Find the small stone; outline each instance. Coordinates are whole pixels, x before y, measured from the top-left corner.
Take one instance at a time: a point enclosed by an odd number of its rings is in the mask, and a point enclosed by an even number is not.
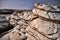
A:
[[[26,32],[26,31],[23,27],[21,30],[22,33]]]

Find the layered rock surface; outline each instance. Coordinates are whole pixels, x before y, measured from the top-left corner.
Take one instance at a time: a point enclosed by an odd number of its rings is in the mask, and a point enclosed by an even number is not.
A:
[[[60,19],[59,19],[60,18],[60,8],[59,8],[60,6],[57,6],[57,5],[49,5],[49,4],[35,4],[35,8],[32,10],[33,14],[34,14],[39,17],[38,18],[30,22],[28,26],[26,29],[27,32],[26,34],[28,37],[27,40],[60,40],[59,38],[60,38],[60,35],[59,34],[60,34]],[[28,35],[27,35],[28,34]]]
[[[36,14],[37,14],[44,17],[49,19],[60,20],[59,17],[60,19],[60,6],[56,5],[43,4],[40,4],[36,3],[35,6],[34,10],[33,8],[33,13]]]
[[[60,6],[58,5],[42,4],[38,4],[38,3],[34,5],[34,9],[31,11],[32,10],[28,11],[27,10],[23,11],[19,11],[21,12],[16,11],[9,16],[8,17],[7,19],[9,20],[10,24],[14,26],[15,27],[11,30],[9,30],[10,32],[0,38],[0,40],[60,40],[60,18],[59,20],[60,16]]]
[[[27,36],[25,34],[26,33],[26,28],[28,26],[28,24],[32,20],[37,17],[37,16],[34,15],[31,11],[27,11],[27,10],[26,11],[18,12],[16,10],[15,12],[9,16],[9,21],[11,25],[13,25],[14,27],[11,32],[8,33],[8,35],[6,34],[6,35],[4,35],[3,37],[1,37],[1,40],[4,40],[5,37],[7,36],[6,40],[9,40],[10,39],[10,40],[26,40],[27,39]],[[9,37],[8,37],[9,36]]]

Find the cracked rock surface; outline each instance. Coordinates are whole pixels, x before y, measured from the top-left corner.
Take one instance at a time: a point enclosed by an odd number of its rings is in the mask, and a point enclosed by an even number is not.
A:
[[[36,14],[34,15],[38,16],[38,18],[34,20],[31,21],[26,29],[27,33],[25,34],[28,36],[27,40],[60,40],[59,37],[60,39],[60,29],[59,31],[60,27],[59,24],[60,26],[60,22],[57,21],[60,21],[60,17],[59,19],[60,15],[60,8],[57,7],[60,7],[60,6],[53,5],[45,4],[40,4],[36,3],[35,6],[36,7],[32,10],[33,14]]]
[[[33,10],[29,10],[19,11],[21,12],[17,11],[13,12],[12,14],[7,17],[7,19],[8,19],[10,24],[14,26],[11,26],[14,28],[12,29],[6,32],[9,32],[7,33],[0,38],[0,40],[60,40],[60,6],[56,5],[44,4],[40,4],[36,3],[34,6],[34,9]],[[5,27],[8,27],[8,23],[7,26]],[[5,20],[4,22],[6,23]],[[4,18],[4,17],[3,16],[3,18]],[[2,21],[3,21],[3,20],[2,19]],[[5,25],[6,25],[6,24],[5,23]]]
[[[28,24],[32,19],[36,18],[37,16],[35,16],[34,14],[33,15],[31,11],[24,11],[20,13],[19,12],[16,12],[16,11],[12,14],[9,16],[9,20],[11,25],[13,25],[14,27],[11,32],[8,33],[8,35],[7,34],[5,35],[3,37],[1,37],[1,40],[3,39],[4,40],[5,37],[7,36],[7,39],[6,40],[26,40],[27,39],[27,36],[25,35],[26,34],[26,28],[28,26]],[[9,36],[9,37],[8,37]]]

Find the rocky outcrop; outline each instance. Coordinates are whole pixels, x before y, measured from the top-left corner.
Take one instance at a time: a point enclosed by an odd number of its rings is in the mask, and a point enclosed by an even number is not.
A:
[[[60,19],[60,7],[59,9],[60,6],[56,5],[43,4],[40,4],[36,3],[35,6],[34,10],[33,8],[33,13],[36,14],[37,14],[44,17],[49,19],[60,20],[59,17]]]
[[[27,33],[25,34],[28,36],[27,40],[60,40],[59,37],[60,39],[60,34],[59,36],[60,32],[60,18],[59,20],[60,14],[60,7],[59,9],[60,6],[55,5],[43,4],[35,4],[35,7],[32,12],[34,13],[32,14],[36,14],[34,15],[38,16],[38,18],[30,22],[27,28],[26,29]]]
[[[9,15],[7,19],[8,19],[11,25],[13,25],[13,29],[8,31],[8,33],[1,37],[0,40],[60,40],[60,18],[59,20],[60,14],[60,6],[58,5],[42,4],[35,3],[37,4],[34,5],[34,9],[32,11],[30,10],[31,11],[25,10],[23,11],[19,10],[21,11],[16,11],[10,15]]]
[[[12,16],[11,14],[11,18],[10,22],[11,24],[15,26],[15,27],[11,33],[10,38],[12,40],[26,40],[26,38],[27,38],[25,34],[26,34],[26,27],[27,27],[29,22],[34,18],[38,16],[34,16],[31,11],[23,11],[25,12],[18,13],[14,12]],[[15,37],[16,35],[16,39]],[[14,20],[15,20],[15,21],[14,22]],[[13,21],[13,24],[12,23]]]
[[[7,39],[6,40],[10,39],[10,40],[26,40],[27,39],[27,36],[25,35],[26,34],[26,28],[28,26],[28,23],[30,23],[34,19],[38,17],[33,14],[31,11],[28,11],[26,10],[26,11],[18,12],[16,11],[12,14],[9,17],[10,24],[14,26],[14,27],[10,33],[8,33],[9,35],[5,35],[1,39],[5,38],[5,36],[9,36],[9,37],[7,37]],[[10,36],[9,35],[10,35]]]

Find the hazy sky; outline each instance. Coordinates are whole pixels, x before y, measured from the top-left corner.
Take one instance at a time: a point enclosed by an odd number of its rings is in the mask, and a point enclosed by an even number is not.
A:
[[[40,3],[44,3],[55,4],[60,4],[60,0],[0,0],[0,8],[4,8],[2,9],[6,8],[13,9],[11,8],[16,9],[32,9],[34,6],[35,1],[36,2]]]

